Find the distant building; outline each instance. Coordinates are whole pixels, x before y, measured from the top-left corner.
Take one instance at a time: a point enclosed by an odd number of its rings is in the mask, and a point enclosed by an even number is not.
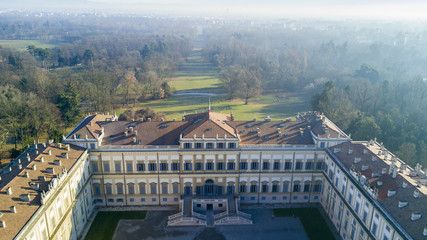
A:
[[[191,224],[206,225],[206,217],[196,211],[212,209],[224,212],[215,216],[215,224],[251,224],[251,216],[238,210],[239,204],[254,203],[320,203],[343,239],[427,239],[427,183],[426,172],[420,165],[412,169],[374,140],[363,142],[354,141],[323,115],[313,112],[297,115],[296,120],[288,119],[273,122],[269,117],[260,120],[236,121],[232,115],[209,112],[205,113],[184,115],[182,121],[164,121],[156,122],[149,119],[137,119],[131,122],[117,121],[117,116],[109,115],[88,116],[72,131],[64,139],[62,144],[37,145],[37,149],[33,146],[0,172],[1,179],[0,212],[4,214],[0,219],[0,236],[23,239],[52,239],[58,236],[74,239],[81,234],[82,227],[96,206],[106,206],[179,205],[183,211],[169,217],[169,225]],[[65,202],[70,200],[69,204],[59,206],[58,202]],[[54,177],[57,173],[62,173],[62,177]],[[32,170],[32,165],[37,165],[36,170]],[[12,195],[7,195],[10,186]],[[26,201],[26,194],[32,202]]]

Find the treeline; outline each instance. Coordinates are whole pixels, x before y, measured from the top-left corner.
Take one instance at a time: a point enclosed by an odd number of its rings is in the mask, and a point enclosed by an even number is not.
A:
[[[138,32],[116,33],[110,29],[98,28],[97,33],[72,42],[59,44],[52,48],[42,48],[31,45],[24,51],[19,51],[0,46],[0,146],[12,141],[17,149],[19,143],[24,146],[38,140],[43,136],[60,141],[67,128],[76,124],[84,112],[105,112],[122,107],[132,106],[147,99],[155,99],[164,98],[170,95],[172,91],[167,83],[166,78],[174,73],[178,67],[190,53],[192,48],[191,35],[162,35],[150,33]]]
[[[354,140],[367,140],[375,138],[393,152],[413,166],[418,162],[427,167],[427,130],[425,124],[427,117],[427,81],[421,76],[427,73],[422,67],[427,65],[424,57],[427,52],[424,39],[420,37],[419,32],[403,32],[397,28],[384,28],[380,34],[374,30],[375,26],[347,26],[343,28],[338,25],[314,26],[288,29],[255,27],[251,29],[225,28],[213,28],[206,32],[208,43],[203,52],[206,60],[216,65],[221,71],[222,85],[230,98],[240,98],[247,99],[263,92],[300,92],[304,94],[314,95],[312,105],[313,109],[323,112],[342,129],[351,134]]]

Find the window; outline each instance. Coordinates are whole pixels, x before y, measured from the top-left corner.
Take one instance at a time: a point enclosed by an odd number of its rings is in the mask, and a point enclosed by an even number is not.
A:
[[[131,163],[127,163],[127,171],[129,172],[133,171],[133,164]]]
[[[313,166],[313,162],[306,162],[305,169],[307,170],[311,170]]]
[[[130,202],[134,202],[134,198],[130,198],[130,200],[129,198]]]
[[[202,149],[203,147],[203,143],[195,143],[195,148],[198,149]]]
[[[129,194],[134,194],[134,185],[128,185],[128,188]]]
[[[165,184],[163,185],[162,186],[162,194],[167,194],[168,192],[168,188],[166,184]]]
[[[123,186],[121,185],[117,185],[117,194],[122,195],[123,193]]]
[[[288,161],[289,162],[285,162],[285,170],[290,170],[292,166],[292,163]]]
[[[273,184],[272,187],[272,192],[278,192],[278,185],[277,184]]]
[[[109,164],[110,163],[104,163],[104,170],[105,172],[109,172],[110,171]]]
[[[356,204],[355,212],[356,211],[358,214],[359,210],[360,205],[358,201]]]
[[[300,185],[299,184],[295,184],[294,183],[293,192],[300,192]]]
[[[202,163],[200,162],[196,162],[195,165],[195,170],[198,171],[203,170],[202,167]]]
[[[377,225],[378,224],[374,223],[372,228],[372,232],[375,236],[376,234],[377,229]]]
[[[157,169],[156,163],[150,163],[148,164],[149,170],[150,171],[156,171]]]
[[[168,163],[160,163],[160,171],[167,171],[168,169]]]
[[[268,192],[268,185],[266,184],[264,185],[262,185],[262,192],[265,192],[263,193]]]
[[[279,170],[280,168],[280,162],[276,161],[275,161],[273,166],[274,170]]]
[[[228,167],[227,165],[228,169],[229,170],[235,170],[235,163],[233,162],[228,162]]]
[[[364,211],[363,217],[363,221],[366,225],[367,216],[367,213],[368,212]]]
[[[304,192],[309,192],[310,190],[310,183],[305,183],[304,186]]]
[[[187,171],[191,171],[192,169],[192,163],[184,163],[184,169]]]
[[[98,172],[98,164],[97,163],[93,163],[92,166],[92,171],[94,172]]]
[[[253,184],[250,186],[250,192],[252,193],[257,192],[257,185]]]
[[[173,194],[178,194],[178,184],[174,184],[173,187]]]
[[[314,190],[312,191],[316,192],[320,192],[321,190],[321,184],[315,184],[314,186]]]
[[[288,183],[284,183],[283,188],[283,192],[288,192]]]
[[[184,149],[191,149],[192,148],[192,144],[190,143],[184,143]]]
[[[241,183],[239,192],[243,192],[242,193],[246,192],[246,184],[242,184]]]
[[[172,163],[171,165],[172,171],[179,171],[179,164],[177,163]]]
[[[141,198],[141,200],[140,198],[141,202],[145,202],[145,198]]]
[[[236,148],[236,143],[228,143],[228,147],[229,149],[233,149]]]
[[[152,198],[152,202],[156,202],[156,198]]]
[[[223,170],[224,168],[224,163],[222,162],[218,162],[217,165],[217,170]]]
[[[96,188],[95,186],[95,195],[100,195],[101,194],[100,189],[101,188],[97,186]]]
[[[301,170],[302,168],[303,163],[301,162],[296,162],[296,166],[295,169],[297,170]]]
[[[225,148],[224,143],[217,143],[217,147],[218,149],[222,149]]]
[[[140,194],[145,194],[146,190],[145,192],[145,184],[140,184]]]
[[[240,169],[243,170],[247,170],[247,162],[240,162]]]
[[[137,163],[137,171],[145,171],[145,164],[143,163]]]
[[[112,194],[112,190],[111,185],[106,185],[106,193],[107,195],[111,195]]]
[[[316,165],[316,169],[318,170],[322,170],[324,167],[324,163],[322,162],[317,162]]]
[[[206,170],[213,170],[214,163],[212,162],[207,162],[206,165]]]
[[[156,194],[157,192],[156,184],[152,184],[151,187],[151,194]]]
[[[251,170],[258,170],[258,162],[251,162]]]
[[[206,146],[207,149],[213,149],[214,146],[213,143],[207,143]]]
[[[91,149],[95,149],[96,147],[95,143],[90,143],[90,147]]]
[[[269,170],[269,162],[263,162],[263,170]]]

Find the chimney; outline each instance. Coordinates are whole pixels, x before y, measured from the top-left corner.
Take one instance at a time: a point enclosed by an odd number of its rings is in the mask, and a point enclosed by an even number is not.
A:
[[[50,150],[48,150],[48,155],[52,155],[52,151]]]
[[[376,157],[373,155],[372,154],[371,161],[374,162],[376,161]]]
[[[424,226],[423,236],[425,236],[426,238],[427,234],[427,225],[425,228]]]
[[[349,155],[353,153],[353,149],[351,147],[348,151],[348,153]]]
[[[361,171],[364,171],[369,169],[369,165],[362,165],[362,167]]]
[[[148,122],[152,122],[150,121],[153,119],[149,118],[147,120]]]
[[[30,185],[31,189],[38,191],[39,189],[39,184],[37,183],[31,182]]]
[[[6,228],[6,221],[4,220],[0,220],[0,227],[5,228]]]
[[[21,162],[21,159],[17,159],[17,161],[20,165]]]
[[[54,164],[58,166],[61,166],[61,160],[57,159],[59,160],[54,160]]]
[[[334,153],[338,153],[342,151],[341,150],[340,148],[334,148]]]
[[[11,212],[13,213],[17,213],[16,207],[15,206],[11,206],[10,209]]]
[[[399,201],[398,206],[400,208],[406,207],[408,204],[408,202],[406,201]]]
[[[137,130],[134,131],[135,136],[139,135],[137,134]]]
[[[68,153],[64,153],[66,154],[63,154],[63,156],[66,160],[67,159],[69,158]]]
[[[58,143],[58,148],[62,148],[62,146],[63,148],[62,143]]]
[[[31,200],[31,198],[29,194],[21,194],[20,196],[20,200],[27,202],[30,202]]]
[[[29,156],[27,156],[27,162],[30,162],[31,161],[31,157]]]
[[[364,149],[363,151],[363,155],[364,153],[366,156],[367,152],[367,149]]]
[[[44,157],[41,157],[40,160],[40,162],[44,162]]]
[[[413,196],[414,198],[418,198],[419,196],[419,191],[418,190],[414,190]]]
[[[134,137],[132,141],[134,142],[132,143],[136,143],[137,141],[136,137]]]
[[[377,181],[377,186],[379,187],[383,185],[383,182],[381,181]]]
[[[389,189],[388,192],[387,196],[390,197],[395,195],[396,194],[396,190]]]
[[[48,168],[45,170],[49,173],[54,174],[54,168]]]
[[[19,164],[18,167],[18,169],[22,169],[22,164]]]
[[[402,184],[403,189],[404,188],[407,188],[407,182],[405,180]]]
[[[361,158],[356,157],[355,156],[354,161],[355,164],[361,162]]]
[[[382,168],[382,173],[381,171],[382,175],[386,174],[386,170],[387,172],[386,168]]]
[[[397,166],[393,168],[392,177],[392,178],[396,178],[397,174],[397,169],[398,171],[397,167]]]
[[[68,143],[66,146],[67,151],[70,151],[70,145]]]
[[[30,178],[29,173],[27,172],[25,172],[25,176],[26,178]]]
[[[11,187],[8,187],[6,191],[7,193],[7,195],[12,195],[12,191]]]
[[[128,132],[126,131],[124,131],[124,135],[127,137],[128,136]]]
[[[159,119],[162,121],[160,122],[164,122],[164,118]]]
[[[421,218],[421,213],[412,213],[411,218],[412,221],[415,221]]]

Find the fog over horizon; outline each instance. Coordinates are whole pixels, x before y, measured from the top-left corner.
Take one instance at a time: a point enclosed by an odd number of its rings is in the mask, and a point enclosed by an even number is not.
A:
[[[425,13],[427,9],[427,2],[419,0],[405,1],[392,0],[392,1],[381,0],[373,2],[365,0],[359,1],[352,0],[346,1],[329,0],[321,1],[312,0],[294,1],[287,0],[283,1],[270,0],[260,1],[251,0],[247,1],[239,0],[230,2],[225,0],[214,1],[202,0],[197,1],[195,0],[161,0],[157,1],[153,0],[82,0],[70,1],[48,0],[33,1],[29,0],[19,0],[11,1],[1,0],[1,10],[47,11],[102,12],[117,12],[137,14],[198,15],[248,17],[266,17],[271,18],[286,17],[293,18],[297,17],[308,18],[342,19],[373,20],[414,21],[427,21],[427,16]]]

